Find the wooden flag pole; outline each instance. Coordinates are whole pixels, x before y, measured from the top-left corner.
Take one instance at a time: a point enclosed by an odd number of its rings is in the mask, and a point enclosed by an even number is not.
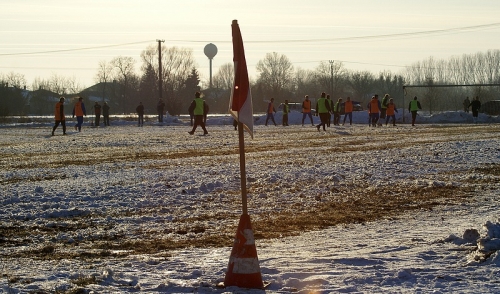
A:
[[[246,177],[245,157],[244,136],[243,124],[240,122],[238,122],[239,147],[240,161],[240,171],[241,183],[242,205],[242,212],[243,216],[248,214],[247,201]]]
[[[226,287],[231,286],[236,286],[242,288],[249,288],[260,289],[264,288],[264,284],[262,280],[253,231],[247,205],[247,187],[244,138],[244,128],[247,128],[253,139],[252,103],[242,39],[237,20],[233,20],[232,25],[233,46],[235,71],[234,87],[231,94],[230,105],[229,109],[231,113],[238,122],[239,151],[240,157],[240,178],[242,201],[242,212],[236,233],[223,285]]]

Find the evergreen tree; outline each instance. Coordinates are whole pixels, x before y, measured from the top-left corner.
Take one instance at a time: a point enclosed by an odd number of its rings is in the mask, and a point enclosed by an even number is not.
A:
[[[9,87],[3,84],[0,87],[0,116],[19,115],[25,115],[26,107],[26,99],[23,95],[22,90],[17,87]]]
[[[154,110],[153,114],[156,113],[156,106],[159,99],[158,77],[152,66],[147,66],[141,78],[140,83],[139,96],[141,101],[142,101],[146,108]],[[139,102],[135,103],[138,104]]]
[[[200,91],[200,87],[199,85],[200,81],[198,71],[194,68],[192,68],[191,72],[185,81],[184,86],[180,92],[179,91],[179,96],[176,100],[178,107],[178,113],[187,113],[190,104],[194,98],[194,93]],[[209,101],[206,102],[209,104]]]

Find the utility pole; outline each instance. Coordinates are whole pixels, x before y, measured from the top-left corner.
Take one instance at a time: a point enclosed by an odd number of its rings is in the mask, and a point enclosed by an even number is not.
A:
[[[159,99],[162,99],[162,83],[163,85],[162,76],[162,68],[161,47],[161,43],[165,41],[163,40],[158,39],[156,40],[158,43],[159,63],[159,75],[158,79],[159,87]]]
[[[330,94],[333,101],[333,91],[334,85],[333,87],[334,83],[334,72],[333,68],[334,60],[329,60],[331,73],[331,87],[330,91],[331,90]]]

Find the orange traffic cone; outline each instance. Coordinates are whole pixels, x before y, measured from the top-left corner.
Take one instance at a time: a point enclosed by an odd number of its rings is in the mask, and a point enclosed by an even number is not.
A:
[[[256,288],[263,289],[264,285],[262,280],[255,242],[250,220],[250,216],[247,214],[243,214],[240,219],[229,262],[224,282],[224,287],[235,286],[243,288]]]

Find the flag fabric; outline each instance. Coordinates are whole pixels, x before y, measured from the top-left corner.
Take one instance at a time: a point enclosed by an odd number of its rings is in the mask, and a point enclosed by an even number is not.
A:
[[[229,104],[229,112],[239,123],[240,121],[253,139],[253,112],[252,99],[248,75],[248,71],[245,56],[243,42],[239,26],[237,20],[233,20],[231,25],[232,29],[233,49],[234,75],[234,81]]]

